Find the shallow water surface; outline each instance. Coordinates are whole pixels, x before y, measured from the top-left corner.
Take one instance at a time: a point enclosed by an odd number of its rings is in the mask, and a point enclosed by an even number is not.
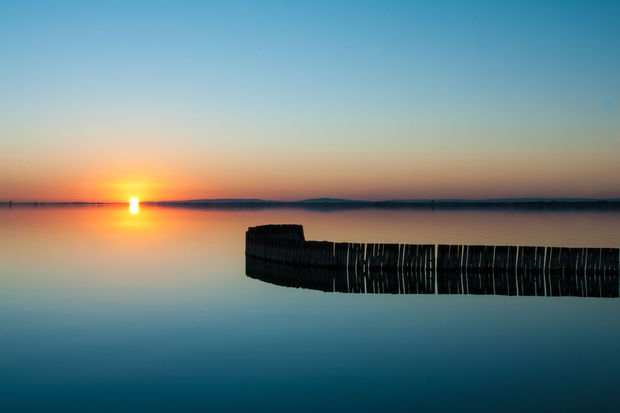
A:
[[[620,211],[585,211],[373,209],[323,211],[294,208],[241,209],[140,206],[136,214],[126,206],[0,208],[0,400],[8,411],[112,411],[144,409],[150,411],[327,411],[428,410],[432,411],[615,410],[620,402],[620,299],[609,298],[436,295],[345,294],[281,287],[245,276],[245,232],[248,227],[271,223],[302,223],[307,239],[332,241],[605,247],[620,247]]]

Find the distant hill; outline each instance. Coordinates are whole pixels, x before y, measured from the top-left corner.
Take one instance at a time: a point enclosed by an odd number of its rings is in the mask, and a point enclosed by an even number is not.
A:
[[[353,200],[333,198],[328,198],[324,197],[322,198],[318,198],[306,199],[297,201],[293,201],[292,203],[311,204],[339,204],[360,203],[368,203],[373,201],[357,200]]]
[[[408,205],[492,205],[565,204],[611,204],[620,203],[620,198],[605,199],[589,198],[509,198],[487,199],[400,199],[375,201],[365,200],[357,200],[323,197],[319,198],[313,198],[294,201],[286,201],[238,198],[208,199],[200,199],[153,202],[159,204],[259,204],[282,205],[363,205],[367,206]]]

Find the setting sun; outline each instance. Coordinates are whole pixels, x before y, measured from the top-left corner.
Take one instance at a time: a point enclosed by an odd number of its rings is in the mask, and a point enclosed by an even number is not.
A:
[[[135,197],[132,197],[129,201],[130,209],[130,213],[135,214],[139,212],[139,199]]]

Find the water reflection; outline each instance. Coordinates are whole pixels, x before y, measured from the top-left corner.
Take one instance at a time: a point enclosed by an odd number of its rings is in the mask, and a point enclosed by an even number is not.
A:
[[[405,273],[400,280],[401,292],[429,294],[403,297],[386,295],[330,294],[273,286],[244,276],[244,234],[249,226],[273,222],[303,223],[308,239],[344,241],[466,245],[559,245],[579,247],[617,247],[620,243],[620,212],[552,212],[389,210],[310,211],[297,208],[271,208],[263,210],[167,208],[141,203],[138,214],[132,215],[126,203],[104,206],[0,206],[0,398],[4,411],[204,411],[290,411],[293,405],[307,411],[539,411],[611,411],[620,401],[616,387],[620,380],[620,299],[502,299],[508,297],[432,295],[436,293],[500,293],[501,285],[471,271],[451,277]],[[280,272],[254,265],[254,276],[280,283],[319,289],[387,292],[398,286],[398,278],[372,284],[372,276],[344,279],[341,271],[323,281],[316,274],[289,267]],[[531,284],[536,292],[542,287],[525,279],[509,278],[505,294],[526,294]],[[556,295],[556,278],[547,277],[547,295]],[[598,286],[589,283],[588,296]]]
[[[312,268],[276,263],[250,257],[246,257],[246,275],[251,278],[281,286],[310,289],[328,292],[390,294],[454,294],[558,297],[559,296],[592,297],[619,297],[619,280],[617,275],[584,275],[552,273],[536,274],[497,272],[493,273],[437,271],[393,271],[389,272],[371,271],[350,271],[324,268]]]

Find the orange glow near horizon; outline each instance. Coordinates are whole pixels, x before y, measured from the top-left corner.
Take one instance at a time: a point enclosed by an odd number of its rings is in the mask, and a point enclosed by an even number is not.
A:
[[[614,151],[609,150],[595,157],[586,154],[580,159],[546,159],[539,154],[524,156],[518,168],[499,155],[491,161],[482,153],[466,159],[433,157],[430,151],[428,161],[411,154],[411,159],[395,156],[361,161],[347,157],[325,159],[318,168],[309,154],[307,159],[301,154],[274,155],[274,162],[267,162],[265,157],[257,159],[216,158],[198,165],[189,154],[187,164],[171,165],[157,159],[141,161],[132,166],[116,165],[116,159],[106,160],[106,164],[115,165],[113,173],[105,165],[93,168],[67,165],[49,172],[34,168],[26,174],[21,174],[19,165],[0,164],[0,201],[37,202],[111,202],[124,203],[132,197],[139,197],[141,201],[158,201],[215,198],[259,198],[269,200],[294,200],[323,197],[373,200],[463,198],[471,199],[525,197],[589,197],[616,198],[620,187],[620,176]]]
[[[140,179],[134,179],[136,180],[118,181],[107,184],[104,191],[108,194],[108,197],[114,200],[129,199],[130,205],[133,201],[136,205],[139,201],[137,195],[140,195],[141,199],[151,200],[158,197],[158,190],[161,185],[155,184],[152,180]]]

